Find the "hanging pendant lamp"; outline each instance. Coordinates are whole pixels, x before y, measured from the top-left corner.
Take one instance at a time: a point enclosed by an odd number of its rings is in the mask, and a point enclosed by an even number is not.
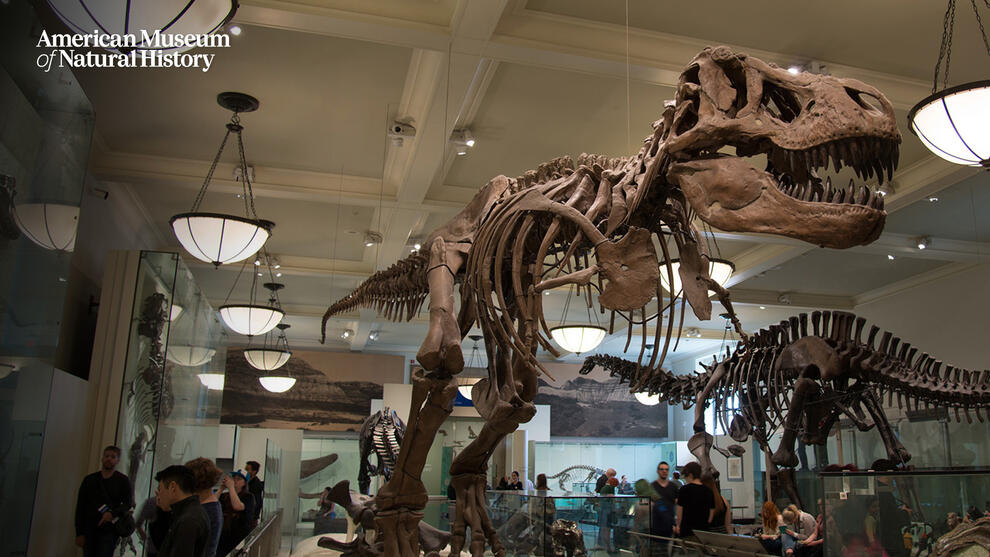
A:
[[[257,369],[265,371],[273,371],[283,366],[291,356],[284,330],[289,328],[289,324],[279,324],[280,334],[273,346],[269,348],[267,343],[260,349],[245,349],[244,354],[249,364]],[[274,393],[286,392],[294,386],[296,380],[288,371],[284,374],[272,374],[259,377],[259,381],[263,388]]]
[[[574,290],[573,285],[565,302],[559,326],[550,329],[551,336],[561,348],[569,352],[579,354],[590,351],[598,347],[604,339],[607,333],[606,329],[598,324],[591,325],[592,315],[597,324],[597,314],[591,311],[590,302],[587,308],[589,324],[569,324],[565,323],[571,299],[571,294]],[[576,293],[580,296],[580,288]]]
[[[223,390],[225,382],[225,375],[221,373],[202,373],[198,374],[198,378],[203,386],[210,390]]]
[[[239,114],[257,110],[259,103],[255,98],[242,93],[226,92],[218,95],[217,103],[234,113],[226,126],[227,130],[200,190],[189,212],[174,215],[170,220],[170,224],[178,240],[190,255],[202,261],[211,263],[215,266],[244,260],[256,254],[270,237],[274,223],[258,218],[255,208],[250,172],[245,158]],[[239,159],[239,179],[242,183],[244,207],[244,216],[200,211],[200,208],[227,141],[232,133],[236,135]]]
[[[641,404],[648,406],[656,406],[661,402],[659,394],[651,394],[647,392],[634,392],[634,398]],[[655,346],[651,344],[646,345],[647,351],[647,359],[650,359],[650,354]]]
[[[990,79],[948,87],[949,70],[954,24],[956,0],[949,0],[943,21],[943,31],[938,58],[935,67],[932,94],[918,102],[908,113],[909,128],[932,153],[947,161],[963,165],[986,168],[990,168]],[[972,4],[986,51],[990,56],[990,46],[975,2]],[[938,82],[944,60],[944,71],[940,91]]]
[[[734,264],[730,261],[718,258],[711,258],[709,265],[709,276],[717,283],[724,288],[728,281],[731,277],[735,269]],[[676,258],[671,260],[671,265],[673,273],[673,289],[669,283],[665,265],[660,265],[660,277],[661,283],[664,289],[673,296],[679,295],[682,289],[682,285],[679,273],[680,261]],[[708,290],[708,295],[713,297],[714,291]]]
[[[158,30],[161,34],[204,35],[213,33],[231,20],[238,6],[237,0],[46,0],[54,13],[72,30],[79,34],[92,34],[95,30],[101,34],[118,35],[134,34],[138,43],[136,48],[180,52],[191,49],[194,45],[172,48],[157,48],[144,42],[145,34],[151,39]],[[106,50],[120,52],[115,47]]]
[[[277,291],[284,288],[284,284],[272,282],[264,283],[263,287],[271,291],[267,305],[256,303],[258,274],[252,270],[252,283],[249,302],[240,304],[224,304],[219,309],[221,318],[227,327],[240,334],[250,336],[263,335],[276,327],[285,315],[278,302]],[[238,280],[249,263],[245,262],[227,297],[228,301],[231,294],[236,287]]]
[[[203,365],[212,360],[216,353],[216,349],[204,346],[184,345],[168,345],[166,355],[167,360],[175,364],[186,367],[198,367]]]
[[[0,174],[0,186],[4,191],[5,202],[9,205],[9,211],[18,229],[31,241],[42,248],[55,251],[72,252],[75,244],[78,224],[79,206],[49,203],[29,203],[15,204],[16,190],[16,179],[12,176]],[[15,233],[11,238],[17,238]]]

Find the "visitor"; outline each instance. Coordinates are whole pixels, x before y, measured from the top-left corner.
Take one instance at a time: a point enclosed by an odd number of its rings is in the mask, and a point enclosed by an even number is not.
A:
[[[158,483],[156,494],[156,501],[159,507],[172,513],[170,527],[159,549],[158,557],[205,557],[210,537],[210,526],[208,516],[195,492],[196,480],[193,471],[183,465],[172,465],[159,472],[154,478]]]
[[[505,476],[507,477],[501,477],[498,484],[496,488],[498,490],[507,490],[509,489],[508,484],[509,486],[509,477]]]
[[[116,470],[121,454],[121,449],[115,446],[106,446],[102,453],[100,470],[86,476],[79,487],[75,512],[75,544],[82,549],[84,557],[112,557],[119,540],[115,527],[115,521],[121,519],[134,507],[132,488],[129,478]]]
[[[680,487],[684,485],[684,483],[681,478],[681,473],[677,470],[675,469],[672,474],[673,481]]]
[[[535,489],[535,487],[532,481],[527,477],[526,476],[523,480],[524,487],[526,491],[531,491]]]
[[[634,512],[633,531],[641,533],[653,534],[653,527],[651,519],[652,509],[660,497],[651,484],[644,479],[638,479],[633,486],[635,495],[639,498]],[[651,544],[662,544],[666,547],[667,541],[653,540],[639,536],[633,536],[633,550],[637,544],[639,557],[649,557]],[[662,553],[658,550],[658,554]]]
[[[613,475],[607,479],[598,495],[605,497],[599,501],[598,524],[599,529],[597,547],[606,552],[610,553],[614,552],[611,539],[611,526],[615,512],[614,506],[615,502],[611,497],[615,494],[619,481]]]
[[[263,506],[264,482],[258,476],[260,469],[260,464],[256,461],[247,461],[245,466],[248,476],[248,490],[254,498],[254,510],[252,528],[258,523]]]
[[[882,526],[879,530],[879,540],[880,544],[890,557],[909,557],[910,551],[905,545],[903,536],[905,529],[910,528],[911,518],[911,510],[907,505],[897,503],[899,498],[895,497],[891,476],[883,473],[896,471],[897,467],[893,462],[887,459],[878,459],[871,464],[870,469],[882,474],[876,476],[877,482],[877,498],[878,508],[876,518]]]
[[[625,495],[629,495],[634,493],[634,488],[632,484],[627,480],[627,475],[622,475],[617,488],[617,493]]]
[[[523,490],[523,485],[521,481],[518,471],[513,471],[511,474],[511,478],[508,485],[507,489],[512,490]]]
[[[782,549],[782,543],[780,537],[780,527],[782,522],[782,518],[778,509],[773,501],[766,501],[763,505],[761,510],[762,530],[758,537],[766,552],[772,555],[781,555]]]
[[[229,554],[234,547],[250,533],[253,528],[254,504],[254,498],[247,488],[248,475],[238,470],[224,478],[223,487],[219,500],[223,513],[223,519],[220,539],[217,554],[223,556]]]
[[[156,498],[154,494],[145,501],[135,518],[136,522],[136,532],[144,544],[147,557],[154,557],[158,556],[158,549],[166,536],[170,523],[170,514],[157,506]]]
[[[810,514],[801,510],[796,505],[791,504],[782,511],[781,515],[783,520],[783,524],[788,527],[781,534],[786,542],[781,543],[786,547],[785,554],[788,555],[793,554],[796,548],[804,541],[814,534],[817,524],[815,518]]]
[[[604,474],[598,478],[596,482],[595,493],[600,494],[603,486],[605,485],[609,478],[614,478],[616,475],[616,471],[612,468],[608,468]]]
[[[709,531],[718,533],[731,534],[733,533],[731,508],[728,503],[722,496],[714,478],[710,477],[702,482],[713,494],[715,506],[714,509],[714,516],[709,525]]]
[[[794,550],[795,557],[821,557],[823,553],[824,534],[826,527],[826,516],[823,510],[815,520],[815,526],[812,532],[807,538],[798,541]],[[823,509],[822,499],[819,499],[819,508]],[[839,539],[838,534],[835,534],[837,539]]]
[[[214,489],[223,473],[214,463],[211,459],[200,457],[188,462],[184,465],[193,472],[195,479],[195,490],[202,506],[208,517],[210,530],[209,540],[206,550],[206,557],[216,557],[223,517],[221,506]]]
[[[658,479],[651,483],[651,488],[658,495],[653,505],[653,515],[650,534],[668,538],[673,537],[673,530],[676,518],[676,505],[678,493],[680,486],[668,478],[671,466],[666,461],[662,461],[658,464],[657,471]],[[658,542],[658,554],[663,555],[667,553],[668,542],[666,540]]]
[[[536,491],[549,491],[547,480],[547,476],[542,473],[537,475],[537,479],[535,487]]]
[[[707,531],[714,516],[715,499],[712,490],[702,484],[701,478],[702,472],[700,464],[696,462],[690,462],[682,467],[685,483],[678,492],[677,505],[677,515],[674,533],[682,538],[691,538],[695,530]]]

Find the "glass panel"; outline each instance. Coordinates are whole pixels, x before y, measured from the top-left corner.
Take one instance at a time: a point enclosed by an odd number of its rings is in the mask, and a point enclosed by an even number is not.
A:
[[[826,520],[825,556],[838,556],[852,554],[885,555],[889,557],[926,557],[938,540],[963,520],[978,520],[986,510],[985,506],[990,499],[990,474],[985,471],[942,470],[936,471],[879,474],[867,473],[823,474],[821,480],[825,503],[824,516]]]
[[[564,554],[554,552],[554,537],[560,545],[571,541],[584,547],[589,553],[595,551],[617,552],[628,551],[638,555],[641,546],[647,543],[632,532],[649,533],[651,507],[649,499],[632,496],[599,496],[574,494],[566,496],[553,496],[540,492],[488,491],[489,509],[493,524],[508,552],[519,555],[535,554],[540,555]]]
[[[0,275],[0,471],[0,556],[27,554],[37,480],[72,254],[46,249],[33,242],[17,223],[16,205],[43,203],[67,206],[68,219],[50,223],[62,230],[75,230],[73,214],[77,214],[84,183],[93,125],[92,108],[71,72],[66,69],[47,73],[36,66],[36,36],[40,27],[29,2],[7,2],[0,10],[0,103],[4,117],[0,118],[0,263],[4,270]],[[28,230],[45,230],[44,222],[30,221],[27,209],[21,223]],[[68,497],[74,505],[76,486]]]
[[[261,519],[262,523],[275,514],[281,506],[280,501],[282,465],[282,450],[278,444],[269,439],[266,443],[265,472],[265,486]]]

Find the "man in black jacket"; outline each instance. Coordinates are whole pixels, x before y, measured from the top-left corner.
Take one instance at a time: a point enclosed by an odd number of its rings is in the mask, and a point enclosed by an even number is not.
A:
[[[121,449],[115,446],[108,446],[103,451],[100,471],[87,475],[79,488],[75,514],[76,545],[82,548],[84,557],[112,557],[119,540],[114,528],[114,522],[122,517],[128,510],[134,506],[131,485],[127,476],[115,470],[121,456]]]
[[[253,461],[247,461],[245,468],[249,476],[248,487],[249,492],[253,495],[255,500],[254,515],[254,525],[256,526],[261,514],[263,503],[264,482],[258,476],[260,469],[260,463]]]
[[[156,499],[158,506],[172,515],[170,528],[163,541],[158,553],[158,557],[205,557],[210,534],[210,527],[208,518],[195,491],[195,477],[191,470],[181,465],[172,465],[159,472],[155,477],[158,484]]]

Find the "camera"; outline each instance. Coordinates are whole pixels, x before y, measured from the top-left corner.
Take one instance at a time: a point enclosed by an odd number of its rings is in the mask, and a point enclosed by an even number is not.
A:
[[[390,136],[409,137],[414,137],[416,133],[416,129],[409,124],[400,122],[393,122],[389,127],[388,133]]]

